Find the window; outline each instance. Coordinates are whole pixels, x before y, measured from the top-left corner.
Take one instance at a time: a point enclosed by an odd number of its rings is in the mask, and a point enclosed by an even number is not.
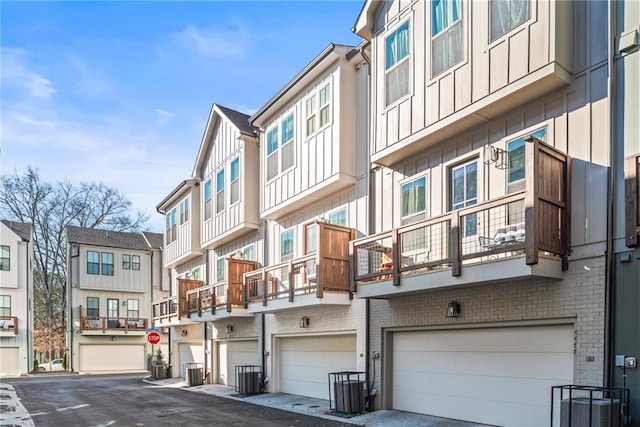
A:
[[[313,254],[317,251],[318,237],[318,226],[316,223],[306,224],[305,231],[305,255]]]
[[[490,41],[493,41],[517,27],[529,19],[529,4],[530,0],[492,0],[489,2],[490,8]]]
[[[122,257],[123,262],[122,267],[125,270],[131,269],[131,255],[125,254],[123,254]]]
[[[278,175],[278,146],[279,142],[278,137],[278,126],[274,126],[272,129],[267,132],[267,180],[271,179]]]
[[[293,114],[291,114],[281,122],[282,132],[281,157],[281,173],[294,165],[294,121]]]
[[[239,157],[238,157],[231,161],[230,170],[230,204],[234,204],[240,200],[240,161]]]
[[[223,281],[225,278],[225,258],[218,258],[216,264],[216,281]]]
[[[99,252],[91,251],[87,251],[87,274],[96,275],[100,274],[100,256]]]
[[[86,314],[87,312],[87,317],[98,317],[100,316],[99,307],[99,298],[97,297],[87,297],[87,307]]]
[[[312,134],[316,131],[316,95],[314,94],[306,100],[305,106],[306,118],[306,135],[308,136]]]
[[[426,208],[426,177],[423,176],[405,183],[401,185],[402,207],[402,224],[406,224],[420,220],[425,218]]]
[[[178,209],[174,208],[166,214],[166,230],[165,234],[166,242],[168,245],[177,239],[177,229],[176,222],[177,210]]]
[[[331,98],[330,87],[331,86],[327,85],[320,90],[319,95],[320,103],[319,108],[320,106],[320,128],[327,124],[330,120],[330,104]]]
[[[388,36],[385,42],[386,98],[386,106],[409,93],[409,23],[406,22]]]
[[[3,246],[0,246],[0,270],[3,271],[10,271],[10,246],[5,245],[1,245]]]
[[[225,190],[224,192],[225,185],[224,180],[225,178],[224,169],[221,169],[216,175],[216,213],[219,213],[223,211],[225,207]]]
[[[251,261],[256,261],[255,250],[255,248],[253,244],[246,246],[243,250],[243,259]]]
[[[211,179],[210,179],[205,182],[204,187],[203,195],[204,199],[204,219],[207,220],[211,218],[212,214],[211,199],[212,195],[211,190]]]
[[[7,295],[0,295],[0,316],[11,316],[11,296]]]
[[[293,258],[293,254],[294,232],[292,228],[281,233],[280,249],[281,261],[285,261],[289,260]]]
[[[119,316],[119,300],[117,299],[107,299],[107,317],[111,319],[117,319]]]
[[[448,69],[463,60],[462,17],[462,0],[434,0],[432,3],[432,75],[435,76]]]
[[[342,209],[340,210],[339,210],[329,214],[329,223],[339,225],[343,226],[347,226],[346,215],[346,209]]]
[[[127,318],[133,319],[137,319],[140,317],[139,312],[139,300],[135,299],[128,299],[127,302]]]
[[[188,197],[184,199],[183,199],[180,204],[179,206],[180,210],[180,225],[184,224],[185,223],[189,220],[189,199]]]
[[[508,193],[516,192],[525,189],[525,145],[524,136],[507,143],[508,161],[508,184]],[[545,128],[534,131],[531,135],[541,140],[545,140],[546,134],[546,129]]]
[[[477,204],[477,161],[476,160],[451,168],[451,193],[452,209],[455,210],[470,206]],[[463,231],[463,237],[472,236],[477,234],[477,214],[471,214],[464,217]]]
[[[140,256],[138,255],[133,255],[132,258],[132,269],[135,270],[140,270]]]
[[[104,275],[113,276],[114,274],[114,257],[113,253],[108,253],[105,252],[101,253],[101,264],[102,262],[101,270],[101,274]]]
[[[193,280],[200,280],[201,275],[201,271],[200,268],[197,268],[192,271],[192,276]]]

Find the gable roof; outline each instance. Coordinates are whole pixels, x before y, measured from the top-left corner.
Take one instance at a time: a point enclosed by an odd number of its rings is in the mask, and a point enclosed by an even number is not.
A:
[[[2,220],[2,223],[10,229],[24,241],[31,241],[33,229],[32,224],[28,223],[24,223],[6,220]]]
[[[164,244],[164,237],[162,233],[142,232],[142,234],[153,249],[162,249]]]
[[[152,248],[151,244],[157,244],[157,237],[152,235],[159,235],[161,240],[162,235],[155,233],[146,233],[146,235],[151,235],[153,242],[149,241],[145,237],[144,233],[121,232],[72,226],[66,226],[67,244],[73,243],[116,248],[138,250],[148,250]]]
[[[238,129],[241,134],[257,140],[257,128],[251,125],[249,121],[250,117],[245,114],[214,103],[211,108],[209,116],[202,139],[192,174],[192,178],[198,179],[198,171],[204,162],[209,149],[216,122],[221,116],[228,120]]]

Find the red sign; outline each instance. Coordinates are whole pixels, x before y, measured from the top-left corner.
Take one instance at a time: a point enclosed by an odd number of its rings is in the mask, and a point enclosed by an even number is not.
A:
[[[161,335],[157,332],[153,331],[149,333],[148,332],[147,338],[148,342],[153,345],[157,344],[159,343],[161,339]]]

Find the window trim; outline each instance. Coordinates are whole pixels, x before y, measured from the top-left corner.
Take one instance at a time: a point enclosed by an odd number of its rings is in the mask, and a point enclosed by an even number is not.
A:
[[[129,254],[122,254],[122,269],[125,270],[131,270],[132,268],[131,255]]]
[[[383,64],[384,78],[385,83],[384,88],[383,95],[385,110],[398,104],[408,97],[412,95],[413,91],[412,80],[413,71],[412,64],[412,49],[413,45],[412,40],[412,26],[411,19],[408,18],[398,23],[392,30],[387,31],[383,38],[384,46]],[[390,102],[388,102],[386,94],[387,90],[387,83],[386,85],[387,74],[397,68],[406,61],[409,61],[408,67],[409,69],[407,93]],[[407,55],[389,67],[386,66],[387,40],[393,33],[397,33],[405,24],[408,25],[408,42]]]
[[[205,222],[212,219],[213,215],[212,188],[212,178],[208,178],[204,183],[203,188],[203,217]],[[206,211],[208,207],[208,212]]]
[[[135,271],[139,271],[141,267],[141,259],[140,255],[132,255],[131,258],[131,269]],[[136,260],[137,258],[137,262]]]
[[[126,302],[126,306],[127,310],[126,317],[128,319],[140,319],[140,307],[139,300],[137,299],[127,299]],[[129,313],[132,313],[135,312],[135,316],[133,316]],[[131,308],[132,305],[135,305],[135,309]]]
[[[229,174],[230,178],[230,207],[240,202],[242,198],[241,195],[241,186],[240,182],[241,174],[241,166],[240,155],[237,155],[231,160],[229,169],[231,170]],[[232,200],[233,196],[233,185],[237,183],[238,191],[238,200]],[[234,181],[234,163],[237,163],[237,175]]]
[[[280,261],[283,262],[288,261],[294,258],[295,250],[295,231],[294,227],[290,227],[281,231],[280,234],[279,244],[280,246],[279,251]],[[283,252],[284,247],[283,243],[284,241],[283,239],[285,235],[291,233],[291,251],[285,254]]]
[[[319,228],[318,224],[316,220],[304,224],[304,232],[303,251],[304,255],[311,255],[316,253],[319,241]],[[309,231],[315,228],[315,247],[310,247],[309,242]]]
[[[11,295],[0,295],[0,299],[1,303],[0,308],[0,316],[11,316],[12,310],[12,306]],[[8,300],[8,306],[3,303]],[[3,314],[5,313],[9,312],[8,313],[10,314]]]
[[[221,256],[216,259],[216,283],[220,282],[225,281],[226,277],[226,258],[223,256]]]
[[[101,275],[101,256],[99,251],[86,250],[86,258],[87,262],[86,269],[86,274],[89,275]],[[98,262],[91,262],[89,259],[89,254],[93,254],[97,255],[97,258]],[[90,271],[89,265],[96,266],[97,264],[97,268],[95,272]]]
[[[295,142],[295,132],[296,128],[295,123],[295,116],[292,110],[292,112],[286,115],[280,122],[281,131],[280,134],[280,161],[279,159],[280,170],[279,175],[283,174],[287,171],[295,167],[296,163]],[[284,147],[293,149],[293,159],[291,165],[284,169],[283,156]],[[291,137],[286,141],[284,141],[284,132],[285,122],[289,121],[290,118],[292,124],[292,128]]]
[[[180,212],[179,216],[180,220],[179,221],[180,225],[182,225],[189,221],[189,196],[187,196],[180,201],[179,206],[179,212]]]
[[[225,211],[226,203],[226,196],[225,167],[216,172],[216,215],[221,214]]]
[[[437,34],[433,34],[434,28],[434,12],[433,8],[435,3],[431,2],[431,25],[430,48],[430,70],[431,79],[434,79],[454,70],[466,61],[466,48],[467,42],[466,38],[467,32],[465,25],[465,18],[466,8],[463,1],[459,0],[460,4],[459,18],[440,30]],[[460,37],[461,41],[460,50],[460,61],[446,65],[442,70],[435,72],[433,67],[434,61],[434,41],[444,37],[453,30],[456,25],[460,25]]]
[[[87,296],[86,299],[86,309],[87,317],[100,317],[100,298],[95,296]],[[91,307],[89,301],[94,299],[97,304],[97,307]],[[91,314],[90,315],[90,310],[97,310],[94,312],[97,314]],[[91,313],[94,313],[93,311]]]
[[[531,0],[528,0],[528,17],[521,23],[515,26],[510,28],[503,33],[498,36],[494,39],[492,39],[492,1],[487,2],[488,12],[487,10],[488,23],[487,27],[488,33],[488,46],[491,47],[492,45],[500,43],[505,37],[528,22],[537,19],[536,12],[537,8],[533,6]],[[512,0],[509,0],[510,4]]]
[[[11,246],[9,245],[0,245],[0,271],[11,271]],[[7,252],[7,257],[3,256],[5,249]],[[6,263],[6,267],[5,269],[5,265]]]
[[[348,209],[347,205],[342,207],[338,208],[328,212],[327,217],[330,224],[348,227]],[[344,224],[340,224],[336,222],[333,222],[331,217],[334,215],[341,213],[339,212],[344,212],[344,220],[345,218]]]
[[[114,253],[110,252],[101,252],[100,260],[101,262],[100,270],[100,274],[104,276],[114,276],[115,274],[115,265],[114,267],[115,258]],[[105,274],[105,267],[108,268],[108,266],[111,266],[111,271],[109,272],[108,270]],[[105,255],[108,260],[109,256],[111,258],[111,262],[105,262]]]
[[[429,183],[430,181],[428,171],[423,171],[407,177],[399,181],[399,195],[400,199],[399,203],[400,215],[399,215],[401,224],[404,225],[424,219],[429,218],[429,205],[428,201],[429,191]],[[424,210],[415,212],[405,216],[403,211],[404,197],[403,186],[414,183],[424,178]],[[423,214],[423,219],[418,217]]]
[[[482,168],[481,165],[479,153],[475,153],[473,155],[447,165],[448,177],[447,182],[449,187],[448,190],[448,203],[449,211],[459,210],[470,206],[474,206],[482,203],[482,188],[483,176],[481,173]],[[464,182],[465,194],[464,205],[454,209],[454,181],[453,172],[461,168],[465,168],[465,184]],[[466,197],[467,181],[466,167],[475,163],[476,167],[476,188],[475,203],[469,204]],[[475,233],[471,234],[467,234],[467,226],[465,222],[461,231],[462,238],[478,236],[478,227],[476,223]],[[469,214],[469,217],[477,217],[476,213],[472,214]]]
[[[117,298],[107,298],[107,319],[118,319],[120,316],[119,299]],[[114,306],[116,307],[116,317],[112,316],[112,311],[111,302],[112,302],[114,301],[116,302]]]
[[[257,261],[255,243],[252,243],[245,246],[241,249],[243,254],[242,259],[250,261]],[[247,255],[247,249],[249,249],[250,247],[253,252],[253,258],[255,259],[248,259],[246,253]]]
[[[271,182],[296,166],[296,148],[295,144],[296,140],[296,116],[294,110],[292,109],[282,115],[277,119],[273,121],[265,133],[266,134],[265,163],[265,178],[267,183]],[[285,170],[283,167],[283,150],[290,147],[293,152],[292,163]],[[284,128],[285,124],[290,118],[292,125],[292,132],[291,137],[284,142]],[[275,157],[277,164],[274,175],[269,177],[269,161]],[[275,139],[270,141],[270,137]]]

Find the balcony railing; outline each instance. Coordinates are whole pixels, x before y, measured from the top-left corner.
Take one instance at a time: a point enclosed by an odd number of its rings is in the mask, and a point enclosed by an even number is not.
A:
[[[156,323],[178,322],[182,319],[188,317],[187,292],[202,286],[204,282],[197,280],[181,279],[177,279],[177,287],[178,295],[171,296],[160,300],[153,303],[152,307],[153,319]]]
[[[117,318],[110,317],[88,316],[84,314],[82,306],[79,307],[80,332],[85,333],[91,331],[95,331],[104,333],[117,331],[126,333],[133,332],[144,332],[148,326],[148,319],[140,318],[117,317]]]
[[[245,309],[245,303],[243,289],[243,278],[245,273],[251,271],[255,270],[258,266],[257,262],[237,259],[233,258],[226,258],[226,269],[228,276],[228,280],[211,285],[207,285],[187,291],[187,306],[189,318],[193,315],[202,316],[203,313],[209,313],[213,315],[222,310],[227,313],[231,313],[233,309]]]
[[[317,246],[313,254],[308,255],[275,265],[249,272],[244,275],[245,297],[247,303],[261,302],[265,307],[269,300],[286,299],[293,303],[297,296],[314,294],[317,298],[323,298],[325,292],[335,292],[346,293],[350,292],[349,279],[350,262],[349,257],[349,242],[355,235],[355,231],[350,228],[318,222],[318,237]]]
[[[392,280],[397,287],[404,277],[446,269],[450,269],[452,276],[460,276],[463,266],[500,260],[519,256],[524,258],[527,265],[538,264],[540,254],[554,255],[562,259],[562,268],[566,270],[569,247],[568,158],[540,141],[535,140],[526,144],[527,164],[525,190],[495,199],[488,202],[452,212],[351,242],[351,253],[353,269],[352,282],[353,290],[358,285],[367,285],[384,280]]]
[[[0,335],[18,335],[18,316],[0,316]]]

